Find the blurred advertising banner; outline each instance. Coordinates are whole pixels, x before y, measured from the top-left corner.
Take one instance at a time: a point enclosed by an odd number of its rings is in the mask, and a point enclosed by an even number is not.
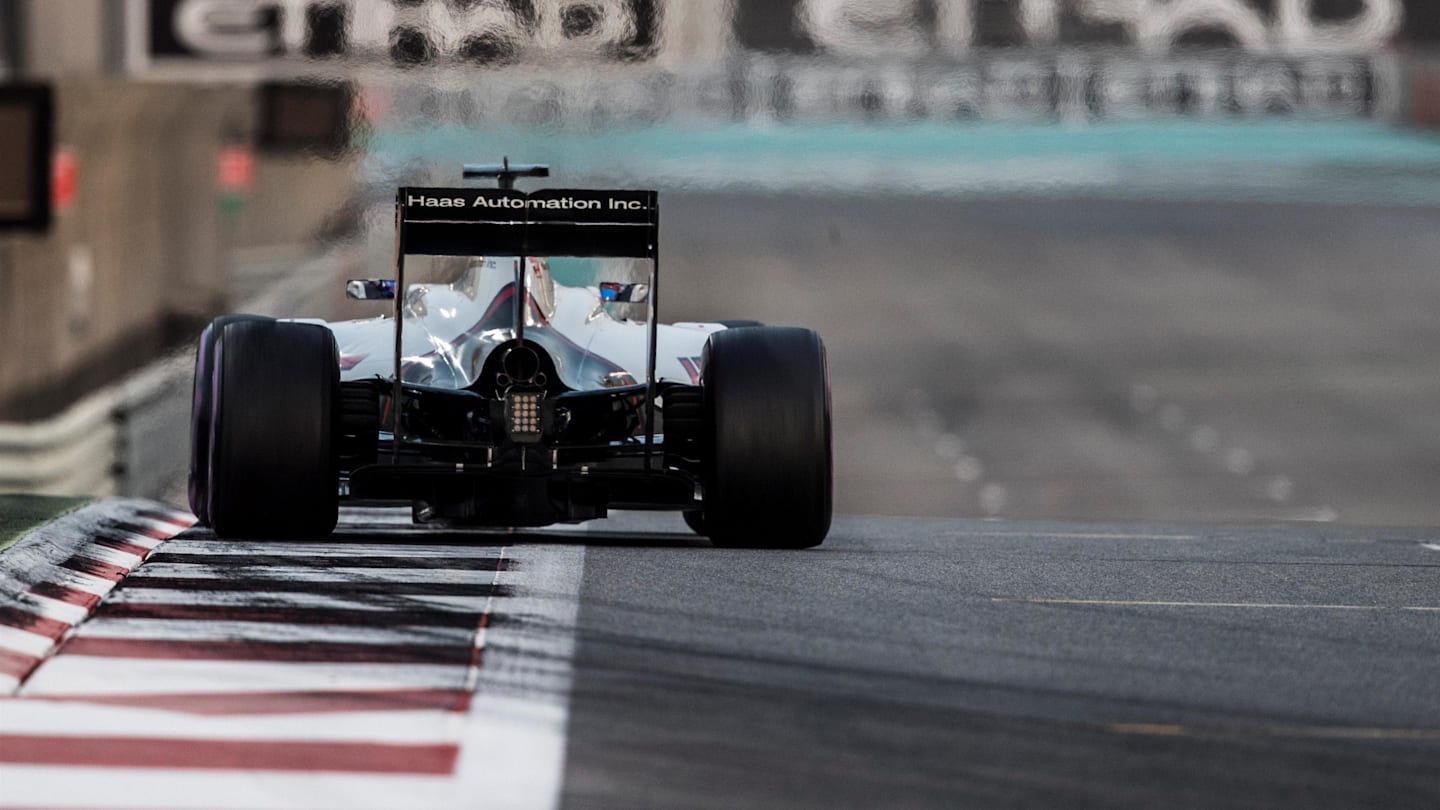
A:
[[[742,0],[737,6],[735,33],[744,47],[795,52],[823,51],[856,54],[960,54],[977,48],[1110,46],[1134,48],[1146,53],[1164,53],[1183,46],[1239,47],[1253,53],[1373,53],[1386,47],[1403,29],[1408,7],[1432,7],[1431,0],[998,0]]]
[[[841,64],[782,56],[754,55],[714,70],[679,72],[594,71],[561,73],[497,72],[481,83],[398,79],[392,87],[373,82],[366,91],[386,112],[375,124],[445,121],[471,126],[527,126],[578,131],[607,126],[647,126],[664,122],[891,123],[962,120],[1063,121],[1106,118],[1142,120],[1165,116],[1228,117],[1282,114],[1346,118],[1394,115],[1401,88],[1399,74],[1386,58],[1374,57],[1312,57],[1300,60],[1239,54],[1154,58],[1099,53],[1067,56],[1007,54],[965,62]]]
[[[128,56],[132,69],[142,70],[187,65],[265,66],[277,72],[318,69],[338,63],[399,66],[434,65],[498,65],[539,57],[577,57],[619,61],[645,60],[655,56],[660,5],[667,0],[498,0],[156,0],[129,0]]]
[[[653,96],[642,103],[654,109],[740,116],[809,117],[1041,117],[1287,113],[1327,115],[1378,115],[1396,106],[1399,81],[1387,55],[1395,45],[1440,45],[1440,12],[1430,0],[735,0],[232,0],[128,0],[127,62],[131,72],[176,78],[403,77],[422,82],[416,68],[503,77],[520,72],[538,82],[554,80],[561,103],[586,103],[573,76],[613,75]]]

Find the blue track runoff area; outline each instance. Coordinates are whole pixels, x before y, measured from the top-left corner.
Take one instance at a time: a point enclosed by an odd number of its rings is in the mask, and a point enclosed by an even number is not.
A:
[[[647,128],[590,130],[486,128],[453,125],[419,129],[377,131],[369,144],[374,171],[383,175],[418,163],[444,165],[495,153],[548,161],[567,176],[589,182],[651,183],[666,188],[834,192],[839,194],[916,193],[952,196],[1000,195],[1162,198],[1421,205],[1440,204],[1440,135],[1375,121],[1280,119],[1067,124],[918,122],[904,125],[750,123],[691,127],[669,124]]]

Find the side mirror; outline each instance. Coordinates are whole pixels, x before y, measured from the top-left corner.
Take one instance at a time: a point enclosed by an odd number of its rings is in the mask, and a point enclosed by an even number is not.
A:
[[[650,290],[649,285],[645,283],[631,283],[603,282],[599,285],[600,295],[602,303],[644,303],[648,301]]]
[[[347,297],[354,300],[391,300],[395,298],[396,285],[394,280],[386,279],[352,279],[347,282],[346,289]]]

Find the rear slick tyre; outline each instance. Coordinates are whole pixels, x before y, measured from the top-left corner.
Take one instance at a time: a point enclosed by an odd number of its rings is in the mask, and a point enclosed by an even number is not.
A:
[[[338,359],[334,334],[325,326],[275,321],[246,321],[226,324],[218,335],[214,356],[215,368],[209,442],[208,513],[216,536],[286,539],[323,538],[333,532],[338,516],[338,475],[334,436],[339,397]]]
[[[712,333],[702,358],[708,456],[706,460],[703,527],[716,546],[797,549],[820,545],[829,531],[832,511],[832,474],[831,411],[826,352],[820,337],[812,330],[780,327],[750,327]]]
[[[271,320],[261,316],[238,314],[219,317],[211,322],[202,332],[198,342],[192,393],[192,411],[190,425],[190,464],[188,486],[188,496],[191,512],[197,517],[199,525],[208,526],[210,521],[207,507],[208,489],[210,415],[213,408],[212,400],[214,368],[213,355],[218,334],[227,324],[248,321]]]

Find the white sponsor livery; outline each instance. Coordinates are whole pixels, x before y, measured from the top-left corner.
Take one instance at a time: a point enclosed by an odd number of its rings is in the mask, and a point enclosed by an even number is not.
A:
[[[608,199],[605,204],[596,199],[492,197],[482,196],[469,200],[463,197],[433,197],[412,194],[406,197],[406,204],[413,207],[440,208],[531,209],[638,211],[645,209],[645,203],[639,200]]]
[[[432,197],[412,195],[407,198],[406,204],[410,206],[434,208],[462,208],[468,204],[464,198],[454,197]]]
[[[592,390],[643,381],[647,358],[647,324],[643,321],[645,304],[605,304],[597,285],[601,281],[634,283],[649,281],[649,263],[637,260],[605,260],[592,280],[569,279],[574,286],[555,282],[546,259],[525,258],[530,306],[526,336],[544,341],[564,385],[575,390]],[[464,260],[467,266],[447,282],[411,284],[404,299],[403,362],[402,378],[407,382],[450,388],[464,388],[474,383],[491,350],[514,336],[509,303],[520,257],[491,257]],[[343,380],[391,377],[394,366],[394,321],[373,318],[328,323],[340,346]],[[710,333],[726,328],[720,323],[663,323],[658,326],[657,379],[698,385],[701,369],[692,359],[701,356]]]

